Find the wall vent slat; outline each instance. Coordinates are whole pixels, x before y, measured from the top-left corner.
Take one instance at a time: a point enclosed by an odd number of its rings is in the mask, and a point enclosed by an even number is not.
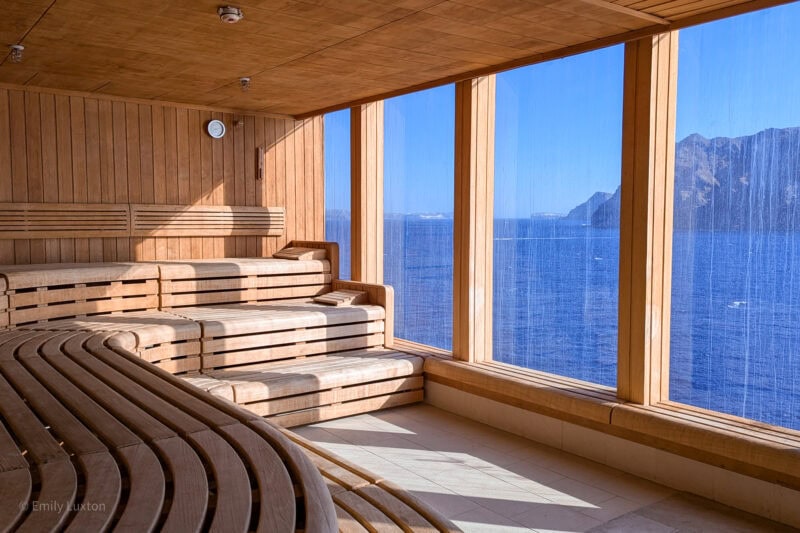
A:
[[[282,236],[285,229],[285,209],[280,207],[196,206],[174,205],[111,204],[5,203],[0,203],[0,239],[21,239],[151,237],[272,236]]]
[[[130,233],[130,214],[128,205],[110,204],[65,204],[43,203],[0,203],[0,239],[72,238],[87,237],[127,237]]]
[[[209,206],[205,205],[185,206],[152,205],[136,204],[131,206],[132,218],[132,236],[138,237],[223,236],[282,236],[285,229],[285,208],[278,207]]]

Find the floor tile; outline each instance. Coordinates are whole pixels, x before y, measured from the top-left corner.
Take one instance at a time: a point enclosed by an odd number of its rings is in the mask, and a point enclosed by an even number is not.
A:
[[[394,482],[431,505],[467,532],[574,532],[591,530],[601,532],[664,533],[674,531],[791,531],[777,523],[651,482],[581,457],[507,433],[425,404],[403,407],[295,428],[297,433],[380,477]],[[785,502],[786,513],[793,512],[793,503]]]
[[[455,524],[459,527],[466,533],[515,533],[530,532],[531,529],[523,526],[509,518],[496,513],[484,508],[479,507],[452,518]]]

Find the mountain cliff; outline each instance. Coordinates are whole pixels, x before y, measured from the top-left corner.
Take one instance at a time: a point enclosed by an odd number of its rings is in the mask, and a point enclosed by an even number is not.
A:
[[[606,202],[611,198],[612,194],[604,192],[596,192],[585,202],[575,207],[564,217],[569,220],[575,220],[587,223],[592,222],[592,216],[598,208],[598,207]]]
[[[766,129],[753,135],[733,138],[721,137],[708,139],[698,134],[691,135],[676,144],[675,165],[674,225],[676,229],[772,231],[777,230],[800,230],[800,128]],[[614,227],[619,225],[620,209],[620,189],[594,210],[591,217],[591,225],[599,227]]]

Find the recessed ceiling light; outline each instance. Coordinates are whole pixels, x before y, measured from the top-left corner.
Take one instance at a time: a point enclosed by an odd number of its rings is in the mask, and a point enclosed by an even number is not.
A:
[[[242,11],[240,8],[231,6],[220,6],[217,11],[221,21],[225,23],[229,23],[231,24],[239,22],[244,16]]]
[[[24,46],[19,44],[9,45],[10,51],[10,58],[13,63],[19,63],[22,61],[23,57]]]
[[[243,77],[239,79],[240,83],[240,86],[242,91],[248,91],[250,87],[251,79],[248,77]]]

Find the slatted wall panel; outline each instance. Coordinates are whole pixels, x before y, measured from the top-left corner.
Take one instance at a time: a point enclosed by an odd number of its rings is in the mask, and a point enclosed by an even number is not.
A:
[[[266,206],[286,207],[286,230],[281,237],[147,237],[35,239],[0,240],[0,265],[55,262],[82,262],[263,256],[272,254],[291,240],[324,239],[322,117],[296,121],[196,110],[166,105],[133,103],[123,100],[54,94],[38,91],[0,89],[0,202],[30,203],[47,202],[103,204],[156,204]],[[214,140],[204,133],[205,122],[212,119],[222,119],[229,131],[222,140]],[[257,146],[265,146],[265,180],[257,180]],[[233,125],[241,117],[241,125]]]

